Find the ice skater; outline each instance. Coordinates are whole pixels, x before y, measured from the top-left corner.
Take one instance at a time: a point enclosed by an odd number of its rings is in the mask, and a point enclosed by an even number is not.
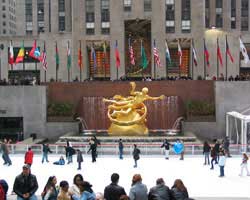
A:
[[[220,157],[218,165],[219,165],[220,169],[220,173],[219,177],[224,177],[224,169],[226,161],[226,159],[225,155],[223,151],[220,151],[219,155]]]
[[[119,139],[119,145],[118,143],[119,147],[119,158],[122,159],[123,159],[123,149],[124,147],[122,139]]]
[[[81,163],[83,162],[83,158],[82,153],[79,149],[75,150],[77,151],[77,158],[78,166],[77,170],[81,170]]]
[[[205,160],[204,165],[206,165],[208,163],[209,166],[210,164],[209,156],[211,148],[207,141],[205,141],[203,147],[203,155],[205,156]]]
[[[165,159],[167,159],[168,161],[169,157],[170,144],[167,139],[165,139],[165,140],[161,146],[161,148],[164,148],[165,150]]]
[[[134,168],[137,168],[137,162],[140,158],[140,153],[141,153],[139,149],[138,149],[136,144],[134,144],[133,156],[134,162],[135,163]]]
[[[96,162],[96,147],[97,149],[96,144],[94,141],[94,140],[91,139],[90,142],[90,147],[87,153],[89,153],[91,150],[92,162]]]
[[[242,172],[238,175],[241,176],[243,175],[243,170],[245,169],[247,173],[247,176],[250,176],[250,174],[248,168],[247,161],[248,163],[248,157],[246,153],[243,153],[242,156],[241,171]]]
[[[10,160],[9,153],[9,149],[7,145],[8,144],[7,139],[4,139],[4,142],[2,143],[1,144],[2,157],[4,161],[4,165],[8,165],[8,166],[12,165],[12,161]]]
[[[43,144],[43,149],[42,147],[43,154],[42,159],[42,163],[43,163],[45,159],[47,163],[48,161],[49,163],[48,156],[48,152],[52,153],[52,152],[49,147],[49,144]]]
[[[27,152],[25,154],[25,159],[24,163],[30,165],[31,166],[33,162],[33,158],[34,154],[31,148],[32,147],[29,147]]]

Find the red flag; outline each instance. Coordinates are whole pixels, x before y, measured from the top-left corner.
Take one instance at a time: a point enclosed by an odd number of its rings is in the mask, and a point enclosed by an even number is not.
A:
[[[39,60],[40,60],[41,63],[42,61],[42,66],[45,71],[47,71],[48,66],[47,65],[47,64],[46,55],[47,57],[46,53],[46,49],[45,40],[44,42],[44,49],[41,55]]]
[[[204,54],[207,66],[209,67],[210,66],[209,59],[209,53],[206,46],[205,39],[204,40]]]
[[[82,56],[81,45],[81,41],[78,42],[80,42],[80,46],[78,50],[78,65],[81,70],[82,68]]]
[[[222,56],[221,51],[219,45],[219,41],[217,38],[217,57],[219,60],[221,66],[223,66]]]
[[[154,39],[154,44],[153,51],[155,64],[159,67],[161,67],[161,63],[158,49],[156,48],[156,44]]]
[[[193,39],[192,42],[192,46],[193,60],[196,67],[198,64],[197,59],[196,48],[195,50]]]
[[[12,41],[10,42],[9,53],[9,58],[8,63],[11,65],[15,64],[14,63],[14,54],[13,50]]]
[[[116,67],[119,68],[120,66],[120,56],[118,48],[118,43],[116,39],[115,49],[115,53],[116,63]]]
[[[181,47],[179,43],[179,39],[178,42],[178,49],[179,63],[180,68],[182,65],[182,52]]]
[[[234,63],[234,59],[230,51],[227,39],[227,36],[226,39],[226,53],[229,57],[232,63]]]
[[[131,65],[135,65],[135,58],[133,48],[131,44],[131,39],[129,38],[128,44],[129,42],[129,47],[130,61]]]

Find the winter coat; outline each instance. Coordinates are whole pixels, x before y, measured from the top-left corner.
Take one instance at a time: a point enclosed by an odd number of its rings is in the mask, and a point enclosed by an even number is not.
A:
[[[171,189],[171,193],[174,199],[177,200],[184,200],[189,199],[189,196],[187,191],[181,191],[175,187]]]
[[[126,195],[126,193],[123,187],[120,186],[114,183],[111,183],[111,184],[105,187],[104,192],[104,198],[107,200],[119,200],[119,199],[121,195]]]
[[[170,143],[167,141],[165,141],[161,146],[162,149],[163,147],[167,150],[171,149],[170,148]]]
[[[226,157],[223,155],[222,157],[221,155],[218,163],[219,166],[225,166],[226,161]]]
[[[66,149],[66,156],[73,156],[75,153],[75,149],[72,147],[71,146],[67,146]]]
[[[4,143],[1,144],[1,149],[3,154],[9,154],[9,150],[7,145]]]
[[[7,200],[7,196],[6,198],[7,195],[6,195],[8,191],[9,186],[8,185],[6,181],[2,179],[0,181],[0,199],[3,200]]]
[[[169,188],[170,187],[168,187],[164,184],[161,184],[157,185],[151,188],[149,194],[149,198],[152,197],[154,197],[151,199],[160,200],[170,200],[171,198],[171,192]]]
[[[211,148],[209,144],[205,145],[203,147],[203,154],[206,153],[210,152]]]
[[[133,152],[133,156],[134,160],[139,160],[140,158],[139,153],[140,155],[140,150],[138,148],[134,148]]]
[[[32,150],[30,150],[26,152],[25,155],[25,162],[23,163],[27,164],[30,164],[30,166],[33,162],[33,155],[34,155]]]
[[[140,182],[138,182],[132,186],[130,190],[129,195],[130,200],[148,200],[147,191],[148,191],[146,185],[145,185]]]
[[[120,140],[119,142],[119,149],[123,149],[124,146],[122,142]]]
[[[52,153],[52,152],[49,147],[48,145],[43,144],[43,150],[42,148],[43,153],[48,153],[48,152]]]
[[[21,197],[22,197],[23,194],[28,193],[29,193],[31,197],[37,190],[38,188],[38,183],[35,175],[30,174],[27,176],[26,176],[22,173],[16,177],[14,183],[13,189],[16,194]]]
[[[81,151],[78,151],[77,156],[77,160],[78,164],[79,162],[83,162],[83,158],[82,153]]]
[[[215,153],[218,154],[220,150],[220,144],[218,143],[217,142],[214,146]]]

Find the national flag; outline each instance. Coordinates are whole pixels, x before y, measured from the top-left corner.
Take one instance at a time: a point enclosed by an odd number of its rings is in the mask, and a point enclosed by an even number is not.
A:
[[[43,68],[46,72],[47,70],[47,64],[46,55],[46,51],[45,40],[44,42],[44,49],[40,58],[40,60],[42,63]]]
[[[135,57],[133,48],[131,44],[131,38],[129,38],[128,41],[129,49],[130,63],[131,65],[135,65]]]
[[[118,69],[120,66],[120,56],[118,48],[118,42],[116,39],[115,48],[115,52],[116,66]]]
[[[234,63],[234,59],[232,55],[228,44],[227,37],[226,38],[226,53],[229,57],[232,63]]]
[[[196,50],[194,44],[193,39],[192,42],[192,51],[193,57],[193,61],[196,67],[198,65],[197,58]]]
[[[179,63],[180,68],[182,65],[182,50],[178,39],[178,49]]]
[[[169,63],[171,63],[171,58],[170,53],[167,42],[165,39],[166,54],[166,58]]]
[[[222,56],[221,51],[219,45],[219,40],[217,37],[217,59],[219,59],[220,65],[223,66]]]
[[[142,40],[141,43],[141,65],[143,69],[147,68],[148,62],[146,55],[146,53],[142,43]]]
[[[245,63],[247,64],[249,61],[249,57],[246,49],[241,39],[242,38],[239,38],[240,44],[240,49],[242,54],[244,58]]]
[[[71,55],[69,42],[68,40],[67,51],[67,68],[70,69],[71,67]]]
[[[204,40],[204,53],[206,64],[209,68],[210,65],[209,60],[209,53],[206,46],[205,39]]]
[[[59,56],[58,48],[57,45],[57,41],[56,43],[56,52],[55,56],[56,64],[56,70],[60,69],[59,68],[60,61]]]
[[[103,59],[104,65],[106,68],[106,42],[104,42],[103,45]]]
[[[156,48],[156,44],[154,39],[154,45],[153,50],[154,60],[155,64],[159,67],[161,67],[161,63],[158,49]]]
[[[94,64],[94,70],[97,66],[96,53],[94,48],[92,44],[91,49],[91,59],[93,60]]]
[[[81,70],[83,66],[82,65],[82,57],[81,44],[81,40],[80,42],[80,46],[78,50],[78,65]]]
[[[10,43],[9,52],[9,56],[8,63],[11,65],[15,64],[14,63],[14,54],[13,50],[12,41]]]
[[[29,51],[29,56],[37,60],[39,60],[39,59],[41,55],[39,49],[36,44],[36,39],[33,44],[33,46],[30,52]]]
[[[22,42],[22,45],[20,49],[19,50],[15,63],[18,63],[23,62],[24,58],[24,42]]]

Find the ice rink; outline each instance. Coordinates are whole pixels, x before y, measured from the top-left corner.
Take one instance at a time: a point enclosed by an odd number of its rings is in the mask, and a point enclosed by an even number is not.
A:
[[[31,169],[33,174],[37,176],[39,188],[36,194],[40,195],[43,188],[49,176],[54,175],[58,178],[58,183],[63,180],[67,180],[71,184],[73,180],[73,176],[78,173],[82,174],[85,180],[91,183],[95,192],[103,192],[106,185],[110,184],[110,175],[115,172],[120,174],[120,179],[119,184],[124,187],[128,194],[131,186],[131,182],[133,174],[138,173],[142,174],[143,183],[147,185],[148,189],[155,185],[156,178],[163,177],[166,183],[170,188],[173,184],[174,180],[178,178],[182,179],[188,190],[190,197],[233,197],[237,199],[245,197],[246,198],[250,198],[250,177],[244,173],[244,177],[239,176],[240,170],[241,156],[235,156],[227,159],[225,169],[225,178],[219,178],[219,167],[216,165],[214,170],[210,170],[210,166],[204,165],[203,166],[204,160],[202,156],[186,156],[184,161],[179,160],[179,157],[175,156],[170,157],[170,160],[165,160],[164,157],[156,156],[141,156],[141,158],[138,162],[138,168],[133,168],[133,161],[132,157],[126,157],[122,160],[118,160],[118,156],[99,156],[96,163],[92,163],[89,155],[84,157],[84,161],[82,164],[82,170],[77,170],[76,156],[73,159],[73,164],[61,166],[52,165],[54,161],[58,160],[59,155],[49,155],[49,163],[41,164],[41,155],[35,155],[33,164]],[[21,173],[24,160],[24,155],[10,155],[13,164],[10,166],[6,166],[1,163],[0,168],[0,179],[6,179],[10,188],[8,193],[11,193],[15,176]]]

